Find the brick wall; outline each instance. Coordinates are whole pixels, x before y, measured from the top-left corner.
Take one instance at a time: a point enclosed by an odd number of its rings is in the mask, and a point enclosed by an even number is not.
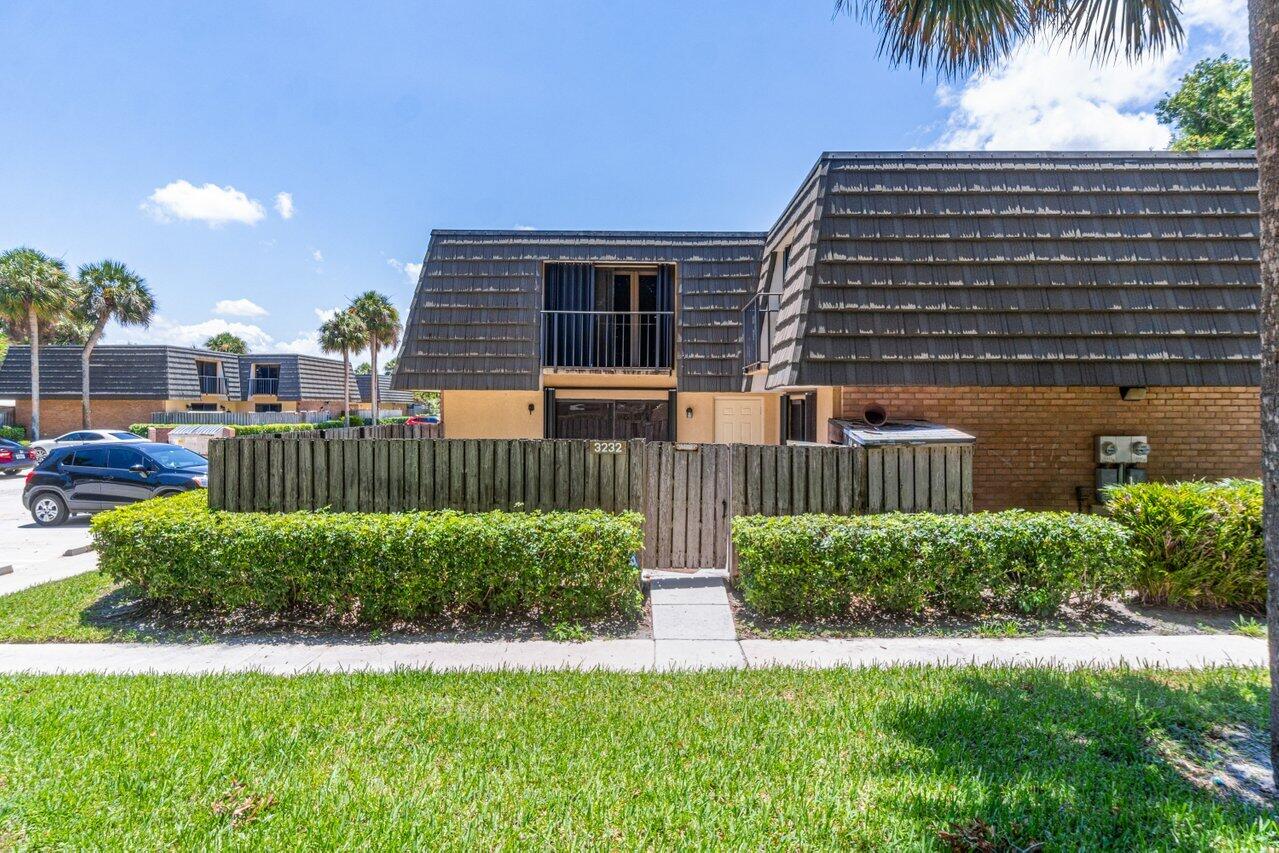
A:
[[[130,424],[149,421],[151,413],[165,410],[165,401],[150,399],[94,399],[91,404],[92,426],[96,428],[116,428],[127,429]],[[69,431],[82,428],[81,399],[60,399],[41,398],[41,438],[52,438]],[[18,398],[15,413],[17,423],[30,429],[31,404],[29,399]]]
[[[893,418],[923,418],[957,428],[977,436],[974,457],[974,502],[977,509],[1076,509],[1075,487],[1094,483],[1094,437],[1103,434],[1146,434],[1152,447],[1147,471],[1152,481],[1260,475],[1260,437],[1259,388],[1253,387],[1208,387],[1150,388],[1144,401],[1124,402],[1117,388],[1062,387],[842,387],[836,407],[846,417],[859,417],[869,403],[882,404]]]

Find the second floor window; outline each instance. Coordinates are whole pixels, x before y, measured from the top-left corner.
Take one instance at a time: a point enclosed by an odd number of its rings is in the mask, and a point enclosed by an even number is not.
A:
[[[280,370],[279,365],[270,365],[254,364],[253,369],[250,393],[257,395],[279,395]]]
[[[220,363],[215,361],[196,361],[197,375],[201,394],[227,394],[226,387],[221,371]]]
[[[612,267],[581,263],[548,263],[544,282],[542,350],[544,366],[563,368],[669,370],[673,365],[674,335],[674,265]]]

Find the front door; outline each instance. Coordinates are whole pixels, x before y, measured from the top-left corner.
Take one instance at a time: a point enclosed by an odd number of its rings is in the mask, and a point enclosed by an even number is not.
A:
[[[717,397],[714,402],[714,442],[720,444],[763,444],[763,400],[759,398],[747,398]]]

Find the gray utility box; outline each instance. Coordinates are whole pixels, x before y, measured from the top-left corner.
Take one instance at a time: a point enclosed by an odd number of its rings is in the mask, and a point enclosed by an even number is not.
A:
[[[947,445],[953,444],[970,445],[975,442],[975,437],[959,430],[922,420],[904,420],[887,422],[880,426],[872,426],[862,421],[831,418],[828,423],[828,442],[838,445],[872,447]]]

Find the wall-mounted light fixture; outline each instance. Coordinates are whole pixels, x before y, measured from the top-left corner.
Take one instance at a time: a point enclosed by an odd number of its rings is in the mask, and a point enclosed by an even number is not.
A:
[[[685,415],[686,419],[693,419],[693,408],[690,406],[685,409]]]
[[[1120,387],[1120,394],[1122,400],[1131,402],[1144,400],[1148,390],[1146,386],[1135,386],[1131,387]]]
[[[528,412],[531,414],[535,412],[535,403],[530,402],[528,405]]]

